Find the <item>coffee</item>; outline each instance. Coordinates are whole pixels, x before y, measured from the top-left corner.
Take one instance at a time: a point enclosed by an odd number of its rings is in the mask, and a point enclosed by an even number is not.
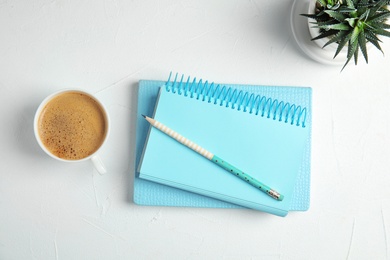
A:
[[[62,159],[69,160],[79,160],[89,156],[99,149],[105,138],[107,131],[107,120],[103,109],[97,101],[85,93],[72,91],[62,93],[54,97],[45,105],[40,114],[38,120],[38,133],[42,143],[53,155]]]

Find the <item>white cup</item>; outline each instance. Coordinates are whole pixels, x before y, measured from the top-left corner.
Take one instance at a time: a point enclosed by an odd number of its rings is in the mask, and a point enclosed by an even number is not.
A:
[[[107,110],[101,102],[93,95],[87,92],[81,90],[75,89],[68,89],[66,90],[62,90],[54,93],[45,98],[39,106],[36,112],[34,119],[34,133],[37,141],[40,146],[43,150],[45,152],[51,157],[60,161],[72,163],[76,162],[80,162],[90,160],[92,161],[94,166],[99,173],[102,174],[107,173],[104,165],[98,154],[100,150],[107,141],[110,130],[110,121],[109,116]],[[80,159],[69,159],[61,158],[54,154],[46,147],[41,139],[39,132],[39,121],[41,114],[46,107],[47,104],[55,98],[65,93],[69,93],[71,92],[83,94],[93,99],[97,103],[101,110],[104,115],[105,127],[105,134],[100,146],[91,154],[87,156]]]

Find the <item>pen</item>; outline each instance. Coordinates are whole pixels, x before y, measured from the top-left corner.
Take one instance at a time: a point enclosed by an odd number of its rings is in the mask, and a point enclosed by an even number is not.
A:
[[[156,120],[152,118],[142,115],[151,125],[174,139],[180,143],[186,146],[209,160],[213,162],[222,168],[258,189],[267,194],[271,197],[279,201],[283,200],[284,196],[278,192],[247,174],[222,159],[193,142]]]

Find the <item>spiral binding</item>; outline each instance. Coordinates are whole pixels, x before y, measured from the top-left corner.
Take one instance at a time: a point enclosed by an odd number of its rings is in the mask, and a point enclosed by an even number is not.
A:
[[[304,127],[306,126],[307,109],[287,102],[280,101],[240,90],[235,89],[217,84],[211,83],[207,81],[203,82],[201,78],[197,83],[196,77],[191,81],[189,75],[185,82],[183,74],[179,80],[177,72],[171,81],[172,71],[165,85],[167,91],[175,93],[211,103],[222,106],[240,111],[246,112],[275,120],[293,125]]]

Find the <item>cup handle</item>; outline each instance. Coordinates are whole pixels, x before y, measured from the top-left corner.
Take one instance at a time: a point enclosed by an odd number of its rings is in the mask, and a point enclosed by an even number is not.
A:
[[[98,155],[95,155],[91,157],[92,162],[96,170],[101,174],[105,174],[106,172],[105,166],[104,165],[102,161]]]

